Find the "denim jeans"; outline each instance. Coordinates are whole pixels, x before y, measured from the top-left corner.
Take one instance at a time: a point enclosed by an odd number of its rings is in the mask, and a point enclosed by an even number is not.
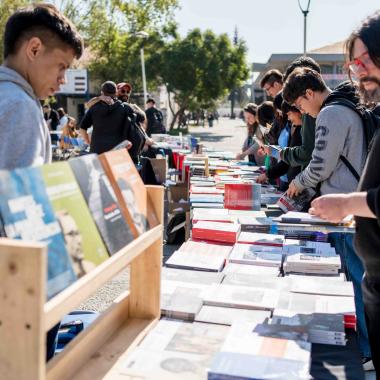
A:
[[[361,261],[354,251],[353,240],[354,235],[347,233],[331,233],[329,236],[329,241],[341,258],[342,266],[348,280],[353,282],[355,303],[357,320],[357,331],[360,350],[363,358],[370,358],[371,354],[366,323],[365,319],[363,299],[361,285],[364,273],[364,269]]]

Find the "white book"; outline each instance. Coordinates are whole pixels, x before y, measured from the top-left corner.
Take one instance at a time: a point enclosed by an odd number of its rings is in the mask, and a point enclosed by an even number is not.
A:
[[[223,203],[211,203],[207,202],[203,203],[194,202],[193,204],[192,202],[192,207],[197,208],[203,208],[201,207],[208,208],[223,209],[224,207]]]
[[[241,232],[241,233],[238,239],[238,243],[244,243],[260,245],[273,246],[277,246],[282,247],[285,239],[284,235],[280,235],[260,233],[246,232]]]
[[[305,270],[310,269],[326,269],[337,270],[341,269],[341,260],[339,255],[323,257],[325,256],[309,254],[300,254],[298,253],[296,254],[287,255],[285,259],[288,268],[304,268]]]
[[[256,275],[264,275],[274,277],[278,277],[280,273],[279,272],[279,268],[275,267],[254,266],[250,265],[230,263],[228,262],[223,270],[223,273],[227,275],[231,273],[244,274],[255,276]]]
[[[253,276],[250,274],[232,273],[228,273],[224,278],[222,284],[225,285],[246,286],[250,287],[277,290],[286,291],[290,291],[292,284],[292,280],[287,277],[277,277],[269,276],[265,274],[257,274]]]
[[[219,255],[214,253],[208,254],[200,254],[199,252],[181,251],[175,251],[172,255],[166,262],[166,266],[174,268],[180,268],[194,270],[203,270],[208,271],[219,272],[223,269],[226,258],[225,254]]]
[[[259,288],[228,285],[218,284],[214,284],[207,288],[202,295],[205,305],[227,307],[262,310],[273,310],[278,301],[279,293],[278,291]]]
[[[280,267],[282,262],[282,254],[280,253],[267,252],[263,251],[258,251],[255,249],[255,245],[245,244],[240,244],[235,244],[229,257],[229,262],[234,263],[253,265]]]
[[[311,214],[304,212],[289,211],[281,216],[279,218],[280,221],[286,223],[301,223],[327,225],[334,225],[345,224],[349,225],[350,224],[352,220],[352,216],[349,216],[343,219],[341,223],[331,223],[323,219]]]
[[[354,291],[352,282],[335,282],[331,281],[325,282],[318,279],[314,279],[311,278],[307,279],[293,279],[292,284],[290,291],[298,293],[315,294],[323,295],[338,296],[354,297]]]

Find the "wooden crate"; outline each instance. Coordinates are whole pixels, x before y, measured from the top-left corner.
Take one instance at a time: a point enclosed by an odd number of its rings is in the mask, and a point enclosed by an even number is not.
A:
[[[119,370],[123,358],[138,344],[156,323],[160,316],[160,290],[161,278],[163,222],[163,188],[159,186],[147,186],[147,190],[160,224],[139,237],[55,297],[46,302],[46,269],[47,265],[46,248],[44,244],[0,238],[0,340],[0,378],[8,380],[114,379],[123,378]],[[63,352],[56,356],[46,364],[46,332],[99,288],[130,264],[130,289],[116,299],[112,305],[75,339],[67,345]]]

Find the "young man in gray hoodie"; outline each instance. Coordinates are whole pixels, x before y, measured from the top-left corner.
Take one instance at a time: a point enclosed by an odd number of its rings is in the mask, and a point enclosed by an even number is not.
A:
[[[65,17],[51,4],[37,4],[17,11],[8,19],[4,34],[4,61],[0,68],[0,134],[0,169],[13,169],[22,167],[42,165],[51,161],[51,149],[49,132],[43,114],[40,101],[54,94],[65,81],[65,72],[69,67],[75,57],[79,59],[83,50],[83,40],[69,20]],[[59,323],[47,333],[47,360],[54,356],[55,344]]]
[[[7,21],[4,36],[4,60],[0,68],[0,132],[0,169],[11,169],[22,167],[40,165],[51,161],[51,154],[50,137],[40,104],[41,100],[53,95],[65,81],[65,72],[70,66],[74,58],[80,58],[83,48],[83,40],[69,20],[65,17],[51,4],[39,4],[16,11]]]
[[[321,75],[312,69],[302,68],[294,71],[285,82],[284,91],[285,100],[316,119],[315,146],[310,163],[291,183],[288,190],[288,195],[292,197],[307,188],[319,188],[321,195],[349,193],[355,191],[358,185],[358,180],[347,165],[347,161],[360,176],[362,173],[367,155],[363,124],[359,115],[353,110],[343,105],[335,104],[342,98],[350,101],[355,104],[359,99],[351,83],[344,83],[332,92],[324,82]],[[349,280],[353,282],[355,295],[355,301],[357,320],[357,328],[360,348],[364,362],[371,358],[371,354],[364,314],[364,308],[361,289],[361,282],[364,272],[362,263],[354,251],[353,242],[353,234],[334,233],[329,235],[329,240],[341,257],[343,267]]]

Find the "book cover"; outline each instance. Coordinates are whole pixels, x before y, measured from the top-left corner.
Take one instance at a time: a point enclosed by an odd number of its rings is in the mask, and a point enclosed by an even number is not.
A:
[[[47,193],[65,238],[66,246],[72,261],[76,275],[80,277],[90,271],[109,257],[106,249],[95,224],[68,162],[61,161],[48,165],[41,166],[42,175],[46,186]]]
[[[237,243],[251,244],[267,246],[282,247],[285,239],[286,238],[282,235],[268,234],[262,233],[242,232],[239,237]]]
[[[229,257],[229,262],[241,264],[256,265],[267,266],[280,267],[282,262],[282,253],[267,252],[255,249],[256,247],[255,245],[247,244],[242,244],[236,243]]]
[[[246,184],[240,183],[238,184],[225,184],[224,189],[225,192],[224,197],[224,207],[228,209],[249,210],[260,210],[261,204],[261,189],[260,185],[255,183],[251,184]]]
[[[223,270],[224,275],[233,274],[246,274],[251,276],[262,275],[272,277],[279,277],[280,273],[279,268],[275,267],[253,266],[255,265],[238,264],[228,262]]]
[[[106,152],[100,155],[99,159],[116,195],[119,204],[124,218],[127,222],[135,238],[147,231],[148,225],[147,198],[147,192],[144,184],[127,150],[124,149]]]
[[[200,271],[190,270],[178,269],[163,267],[162,270],[162,281],[174,281],[187,282],[197,284],[211,285],[213,283],[220,283],[223,281],[224,275],[223,273],[202,272]]]
[[[11,171],[0,171],[0,212],[2,219],[6,236],[12,239],[16,239],[43,242],[47,243],[48,249],[47,266],[47,298],[49,299],[64,289],[76,280],[76,278],[71,261],[65,246],[64,238],[45,189],[45,185],[39,168],[24,168]]]
[[[304,191],[297,196],[290,198],[284,193],[280,199],[278,200],[277,204],[284,212],[295,211],[302,211],[306,209],[315,195],[316,195],[316,192],[312,189],[305,189]]]
[[[115,194],[111,185],[102,167],[97,155],[90,154],[69,160],[69,162],[78,183],[100,233],[110,254],[114,254],[134,239],[132,232],[123,216]]]

